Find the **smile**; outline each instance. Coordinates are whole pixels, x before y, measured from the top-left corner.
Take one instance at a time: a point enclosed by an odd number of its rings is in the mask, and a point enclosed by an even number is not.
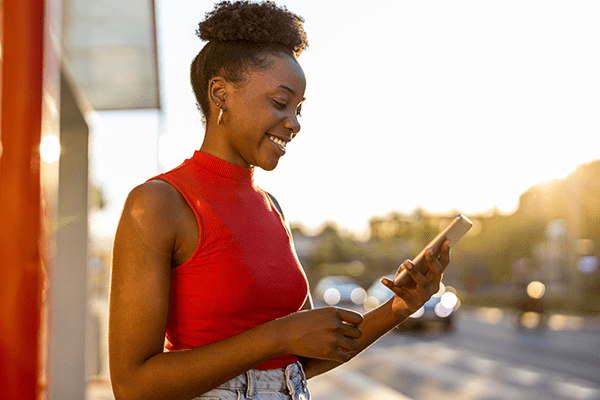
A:
[[[280,139],[271,135],[267,135],[268,139],[279,147],[281,151],[286,152],[286,147],[287,143]]]

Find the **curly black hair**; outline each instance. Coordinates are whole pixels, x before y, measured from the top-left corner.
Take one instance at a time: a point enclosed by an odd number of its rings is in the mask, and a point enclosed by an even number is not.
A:
[[[270,66],[268,55],[287,55],[296,57],[309,46],[303,26],[304,19],[288,10],[285,6],[278,7],[273,1],[254,2],[243,0],[234,2],[224,1],[216,4],[213,10],[207,13],[196,32],[200,39],[208,42],[194,59],[191,65],[191,83],[199,107],[206,121],[210,115],[208,96],[209,83],[214,76],[221,75],[231,82],[243,82],[245,73],[252,69],[257,70],[264,69]]]

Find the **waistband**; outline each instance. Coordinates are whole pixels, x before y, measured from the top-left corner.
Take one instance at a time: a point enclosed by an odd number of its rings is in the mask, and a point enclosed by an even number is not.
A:
[[[269,370],[262,370],[252,369],[221,385],[217,388],[246,391],[246,398],[252,398],[255,391],[269,390],[274,391],[284,391],[289,393],[292,399],[295,398],[295,394],[299,392],[308,392],[306,378],[301,364],[296,362],[284,368]]]

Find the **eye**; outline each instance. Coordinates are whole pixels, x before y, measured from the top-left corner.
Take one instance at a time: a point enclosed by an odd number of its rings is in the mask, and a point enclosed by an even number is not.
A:
[[[276,100],[274,99],[272,99],[272,100],[276,107],[277,108],[280,110],[284,110],[287,106],[287,104]]]
[[[272,101],[276,108],[280,110],[284,110],[287,109],[288,105],[287,103],[272,99]],[[296,111],[295,112],[296,116],[301,117],[302,103],[301,103],[296,107]]]

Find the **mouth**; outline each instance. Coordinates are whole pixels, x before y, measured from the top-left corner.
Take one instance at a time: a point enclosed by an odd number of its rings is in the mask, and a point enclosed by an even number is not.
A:
[[[267,135],[268,139],[273,143],[284,153],[286,152],[286,148],[287,142],[284,141],[276,137],[271,135]]]

